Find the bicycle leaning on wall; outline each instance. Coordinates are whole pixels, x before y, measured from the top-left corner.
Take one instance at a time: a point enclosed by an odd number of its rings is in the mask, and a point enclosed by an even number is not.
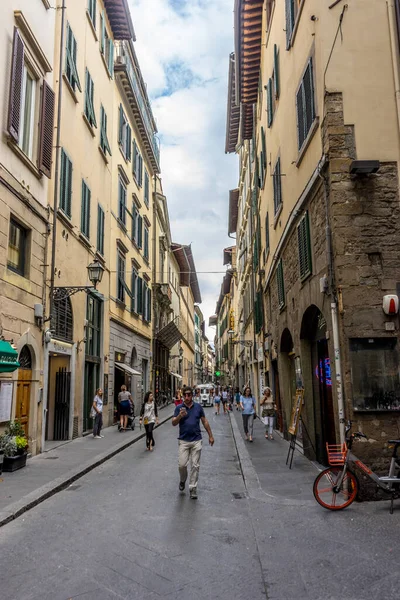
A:
[[[346,443],[339,445],[333,445],[327,444],[328,459],[330,467],[321,472],[314,481],[313,490],[314,496],[318,503],[325,508],[334,511],[341,510],[347,507],[356,499],[359,489],[359,484],[356,476],[351,468],[354,464],[373,480],[379,488],[391,495],[390,513],[393,514],[393,504],[394,496],[400,492],[400,457],[397,456],[400,440],[389,440],[388,444],[394,444],[388,475],[380,477],[359,460],[351,451],[354,440],[368,437],[360,432],[350,433],[352,424],[349,420],[346,429]]]

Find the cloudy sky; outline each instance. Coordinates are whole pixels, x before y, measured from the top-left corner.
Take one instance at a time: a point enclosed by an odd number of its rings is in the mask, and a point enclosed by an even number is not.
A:
[[[208,316],[214,313],[223,276],[222,249],[233,244],[227,235],[228,219],[228,191],[237,186],[238,170],[236,157],[224,154],[229,53],[233,50],[233,0],[129,0],[137,41],[135,45],[144,78],[146,82],[161,141],[161,163],[163,188],[168,200],[173,240],[178,243],[191,244],[199,279],[203,302],[201,307],[208,325]],[[211,328],[208,332],[211,341],[216,330]]]

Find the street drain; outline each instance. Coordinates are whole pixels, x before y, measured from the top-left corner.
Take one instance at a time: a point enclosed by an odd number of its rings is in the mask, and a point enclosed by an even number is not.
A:
[[[235,499],[245,499],[245,497],[246,497],[244,493],[241,493],[233,492],[232,495],[234,498]]]

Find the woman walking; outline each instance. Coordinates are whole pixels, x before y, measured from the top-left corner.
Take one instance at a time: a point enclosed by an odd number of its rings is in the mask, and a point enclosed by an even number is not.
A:
[[[217,388],[215,392],[214,398],[215,414],[215,415],[220,414],[221,398],[219,389]]]
[[[247,386],[244,391],[243,395],[240,402],[242,413],[243,424],[246,440],[253,442],[253,425],[255,412],[256,400],[252,395],[250,387]]]
[[[92,408],[94,415],[93,438],[99,439],[105,437],[101,434],[101,430],[103,425],[102,410],[103,412],[103,392],[101,388],[96,389],[96,394],[93,401]]]
[[[236,410],[239,410],[240,408],[240,400],[241,396],[238,386],[235,391],[235,398]]]
[[[276,412],[276,405],[274,402],[271,389],[267,386],[264,390],[264,395],[260,402],[262,409],[261,417],[263,422],[266,427],[265,434],[265,438],[268,439],[273,440],[273,429]]]
[[[145,427],[146,433],[146,444],[147,450],[152,451],[155,444],[153,433],[154,426],[159,423],[158,418],[158,411],[156,403],[153,399],[153,395],[152,392],[147,392],[145,395],[140,414],[140,425],[143,421]]]
[[[128,416],[131,410],[131,403],[133,404],[132,396],[127,390],[126,385],[121,385],[121,391],[118,396],[119,407],[120,423],[120,432],[124,431],[127,427],[128,420]]]

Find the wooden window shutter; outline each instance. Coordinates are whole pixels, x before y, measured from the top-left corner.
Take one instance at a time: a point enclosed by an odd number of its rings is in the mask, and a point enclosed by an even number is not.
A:
[[[137,215],[138,217],[137,209],[135,204],[133,204],[132,211],[132,233],[131,231],[132,238],[136,243],[137,241]]]
[[[274,79],[275,87],[274,94],[275,92],[275,97],[278,99],[280,95],[280,76],[279,53],[277,45],[275,43],[274,48],[274,72],[275,76]]]
[[[7,130],[15,142],[19,143],[19,137],[21,110],[22,93],[24,58],[24,44],[17,28],[15,26],[14,31],[13,44],[12,61],[9,102],[8,121]]]
[[[305,136],[307,137],[309,131],[315,118],[314,90],[313,77],[313,69],[312,60],[311,57],[304,75],[303,82],[304,100],[304,104]]]
[[[72,163],[68,157],[66,157],[66,164],[67,168],[66,179],[66,207],[65,211],[69,218],[71,217],[72,211],[71,213],[72,207]]]
[[[268,127],[269,129],[272,125],[273,121],[273,108],[272,87],[273,89],[272,79],[270,78],[267,85],[267,103],[268,123]]]
[[[41,108],[39,131],[39,144],[38,165],[39,171],[49,178],[51,178],[53,144],[55,105],[55,94],[46,81],[43,81],[42,89]]]
[[[114,45],[112,40],[110,38],[108,42],[109,44],[109,60],[108,69],[111,76],[112,77],[114,73]]]
[[[126,158],[127,160],[131,160],[131,150],[132,146],[131,135],[131,128],[128,123],[126,126]]]
[[[152,316],[152,303],[151,305],[152,297],[152,293],[150,287],[148,290],[148,300],[147,298],[148,304],[148,311],[147,309],[148,322],[151,322]]]
[[[124,119],[124,115],[123,111],[122,104],[120,104],[119,109],[119,120],[118,139],[118,143],[122,145],[123,141],[123,133]]]
[[[131,281],[131,312],[136,312],[137,291],[137,272],[134,270],[132,270]]]
[[[138,314],[142,314],[143,310],[143,281],[141,277],[137,277],[137,312]]]
[[[305,140],[305,134],[304,111],[303,88],[303,82],[302,82],[296,96],[296,105],[297,119],[298,141],[298,149],[300,150]]]
[[[289,50],[291,46],[291,39],[294,26],[294,0],[286,0],[286,49]]]
[[[261,139],[262,143],[263,163],[263,169],[266,170],[267,166],[267,161],[266,146],[266,142],[265,131],[263,127],[261,127]]]
[[[270,246],[270,241],[269,222],[269,215],[267,212],[265,224],[266,231],[265,236],[266,246],[266,250],[268,253]]]
[[[102,254],[104,254],[104,218],[105,220],[104,212],[101,206],[99,204],[98,207],[98,215],[97,238],[97,250]]]
[[[132,172],[136,180],[137,180],[138,177],[137,170],[138,152],[136,140],[134,140],[133,143],[133,149],[132,168]]]
[[[100,19],[100,30],[101,28],[100,35],[100,49],[102,54],[104,54],[105,50],[105,15],[103,10]]]
[[[143,219],[141,215],[138,215],[138,229],[137,244],[139,248],[142,248],[143,238]]]
[[[307,211],[306,213],[300,222],[297,229],[298,237],[299,265],[300,274],[300,278],[302,281],[309,276],[312,272],[312,267],[311,246],[309,224],[309,216]]]
[[[143,318],[146,322],[147,320],[147,296],[148,286],[146,282],[144,280],[143,282],[143,286],[142,293],[143,299],[142,303],[143,307]]]

